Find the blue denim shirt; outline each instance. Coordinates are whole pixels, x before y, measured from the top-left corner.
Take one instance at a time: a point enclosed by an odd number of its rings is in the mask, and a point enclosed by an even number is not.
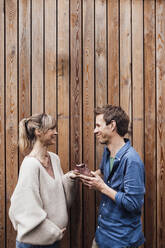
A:
[[[112,171],[110,173],[110,168],[109,163],[110,153],[107,147],[105,147],[100,167],[101,172],[104,176],[104,181],[106,184],[117,192],[116,196],[114,201],[106,195],[102,194],[102,197],[99,210],[98,221],[98,225],[96,229],[95,239],[100,248],[120,248],[128,246],[139,246],[144,243],[144,237],[142,232],[141,215],[141,209],[143,205],[144,201],[145,187],[144,182],[145,178],[144,171],[144,166],[138,154],[131,145],[129,140],[125,138],[125,144],[118,152],[115,157]]]

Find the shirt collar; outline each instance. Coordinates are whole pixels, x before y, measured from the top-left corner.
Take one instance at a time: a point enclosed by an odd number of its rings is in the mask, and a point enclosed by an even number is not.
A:
[[[115,161],[116,160],[120,161],[122,157],[131,146],[130,140],[125,138],[124,140],[125,142],[124,146],[122,147],[121,148],[117,153],[115,157]],[[110,152],[108,148],[108,147],[104,148],[106,149],[107,156],[111,155],[110,154]]]

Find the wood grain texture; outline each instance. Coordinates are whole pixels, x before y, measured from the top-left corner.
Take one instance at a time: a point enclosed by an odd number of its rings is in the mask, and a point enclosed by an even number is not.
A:
[[[96,107],[105,105],[107,102],[107,41],[106,36],[107,38],[106,19],[106,1],[98,0],[96,0],[95,3],[95,103]],[[96,145],[95,143],[96,148],[95,159],[95,169],[99,168],[103,152],[103,145],[99,144],[99,143],[96,138]],[[100,202],[100,193],[96,191],[96,222],[97,224],[97,219],[99,206]]]
[[[165,221],[165,201],[164,186],[165,182],[164,169],[165,146],[164,141],[164,109],[165,101],[164,97],[165,87],[164,81],[165,73],[164,65],[165,51],[164,45],[165,41],[165,0],[32,0],[0,0],[0,7],[0,143],[0,243],[1,248],[15,248],[15,233],[8,217],[9,200],[17,181],[19,168],[22,158],[18,152],[17,142],[18,138],[18,122],[25,116],[43,111],[58,117],[58,133],[56,146],[49,148],[59,154],[64,172],[74,168],[75,163],[86,162],[92,170],[98,168],[102,155],[102,146],[97,143],[93,133],[95,122],[93,110],[95,106],[100,106],[106,103],[121,105],[130,116],[133,133],[129,137],[145,163],[146,177],[146,191],[144,213],[144,225],[146,241],[144,248],[164,248],[165,240],[165,233],[164,229]],[[70,216],[70,222],[60,248],[90,248],[94,236],[97,220],[97,213],[99,202],[99,194],[80,185]]]
[[[130,129],[132,129],[132,86],[131,71],[132,73],[131,65],[132,61],[131,60],[131,1],[129,0],[121,0],[120,3],[120,104],[122,108],[126,111],[130,118]],[[131,136],[128,137],[131,138]]]
[[[165,234],[164,230],[165,222],[165,192],[164,188],[165,182],[165,138],[164,140],[165,134],[165,107],[164,109],[165,103],[165,99],[164,94],[165,90],[165,86],[164,82],[165,78],[165,66],[164,68],[165,60],[165,18],[164,14],[165,10],[165,2],[161,0],[156,2],[156,40],[157,38],[156,46],[157,50],[156,57],[156,70],[157,92],[157,248],[163,248],[165,243]]]
[[[6,248],[10,248],[15,246],[15,232],[14,232],[10,221],[8,217],[8,211],[10,204],[10,198],[12,194],[17,181],[18,171],[18,150],[17,145],[18,135],[17,131],[18,119],[18,108],[17,110],[18,103],[17,98],[18,94],[17,81],[17,25],[17,2],[13,0],[7,0],[6,3],[6,226]]]
[[[70,167],[69,162],[70,162],[69,149],[70,142],[69,127],[69,101],[70,103],[69,94],[70,89],[69,84],[69,1],[65,0],[63,1],[58,1],[58,57],[58,117],[58,153],[60,157],[61,161],[61,165],[64,172],[68,171]],[[67,231],[62,242],[61,247],[66,248],[70,248],[70,230],[68,225]]]
[[[107,103],[107,61],[106,54],[107,56],[106,37],[106,1],[98,0],[96,0],[95,3],[95,75],[96,95],[96,105],[98,106],[102,106]]]
[[[5,136],[4,132],[5,124],[5,120],[4,111],[5,113],[4,106],[5,106],[4,91],[5,86],[4,81],[4,3],[2,0],[0,3],[0,33],[0,45],[1,43],[0,50],[0,152],[1,156],[0,163],[0,209],[0,247],[5,247]]]
[[[70,149],[71,159],[70,157],[71,163],[71,168],[74,169],[74,166],[82,162],[82,32],[81,28],[82,24],[81,15],[81,0],[75,0],[71,1],[70,10],[70,57],[71,61],[70,76],[70,114],[71,112],[70,121],[71,125],[70,126],[70,130],[71,144]],[[83,231],[82,222],[82,188],[81,184],[79,184],[76,198],[71,210],[71,234],[70,247],[82,247],[82,235]]]
[[[20,5],[19,3],[19,121],[23,118],[30,116],[31,112],[31,91],[30,72],[30,36],[31,38],[30,31],[30,1],[28,0],[22,0]],[[19,163],[20,165],[23,159],[23,157],[20,153],[19,158]]]
[[[42,113],[44,108],[43,97],[43,0],[34,0],[36,1],[32,1],[32,114],[41,113]]]
[[[22,0],[20,5],[19,6],[19,119],[21,119],[30,115],[30,97],[31,99],[30,92],[30,1],[28,0]]]
[[[155,76],[155,37],[155,0],[151,1],[145,1],[144,4],[144,69],[145,67],[144,75],[145,89],[144,87],[145,99],[144,97],[145,102],[144,106],[145,116],[145,137],[144,135],[145,143],[145,151],[144,155],[145,157],[146,183],[145,208],[145,215],[144,213],[145,218],[144,223],[145,221],[145,235],[146,239],[145,248],[149,247],[153,248],[157,247],[156,242],[156,183],[157,185],[156,176],[156,131],[155,124],[156,114],[155,103],[156,99]]]
[[[55,117],[56,119],[57,111],[56,112],[57,104],[56,106],[57,99],[57,95],[56,86],[57,88],[56,79],[56,69],[57,71],[56,64],[56,52],[57,54],[56,47],[56,42],[57,34],[56,29],[57,31],[56,22],[56,1],[54,0],[48,0],[46,1],[45,2],[45,51],[45,62],[44,60],[45,66],[45,112]],[[49,148],[52,152],[56,152],[57,145],[54,146],[54,145]]]
[[[119,1],[109,0],[107,2],[107,9],[108,15],[107,19],[108,31],[107,37],[108,35],[108,61],[107,59],[108,67],[108,103],[111,104],[119,105],[120,94],[119,75],[120,54],[119,45],[119,17],[119,10],[120,8]]]
[[[144,117],[143,115],[144,113],[143,106],[144,108],[143,97],[144,90],[143,85],[143,1],[141,0],[137,1],[133,0],[132,3],[132,78],[133,110],[133,138],[132,142],[134,147],[139,154],[142,160],[144,161],[144,156],[143,158],[144,152]]]
[[[132,3],[132,107],[133,111],[132,116],[132,143],[134,147],[139,154],[142,160],[143,162],[144,160],[144,109],[144,105],[143,101],[144,97],[143,95],[144,91],[143,84],[143,1],[141,0],[137,1],[133,0]],[[144,217],[142,212],[142,225],[144,222]]]
[[[85,0],[83,3],[83,161],[88,165],[91,170],[94,170],[94,136],[93,132],[94,128],[94,115],[93,111],[94,107],[94,1]],[[87,248],[91,247],[93,236],[94,238],[95,224],[95,201],[94,192],[91,191],[84,187],[83,204],[83,216],[88,216],[88,218],[83,218],[83,224],[86,230],[83,234],[83,246]]]

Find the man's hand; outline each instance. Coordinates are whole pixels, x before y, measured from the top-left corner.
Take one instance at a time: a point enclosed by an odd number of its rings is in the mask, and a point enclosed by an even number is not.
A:
[[[94,177],[90,177],[80,174],[76,176],[81,180],[84,185],[85,185],[90,189],[94,189],[99,191],[102,192],[103,188],[104,190],[105,184],[101,177],[94,172],[92,170],[91,172],[93,176]]]
[[[97,190],[106,195],[114,201],[115,201],[115,197],[117,192],[107,185],[105,183],[101,177],[101,175],[100,177],[101,173],[100,170],[98,170],[94,172],[92,170],[91,172],[93,176],[94,177],[90,177],[80,174],[76,176],[81,180],[83,184],[87,186],[89,189],[93,189]]]

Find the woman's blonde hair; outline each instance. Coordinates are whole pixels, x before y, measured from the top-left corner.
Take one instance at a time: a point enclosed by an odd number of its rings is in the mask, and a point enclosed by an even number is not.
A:
[[[45,132],[49,129],[54,128],[56,127],[56,123],[55,118],[47,114],[43,113],[41,114],[36,114],[31,116],[27,118],[22,119],[19,124],[19,146],[21,153],[25,154],[27,152],[31,149],[32,149],[33,145],[35,142],[36,138],[35,134],[35,130],[38,129],[44,132]]]

